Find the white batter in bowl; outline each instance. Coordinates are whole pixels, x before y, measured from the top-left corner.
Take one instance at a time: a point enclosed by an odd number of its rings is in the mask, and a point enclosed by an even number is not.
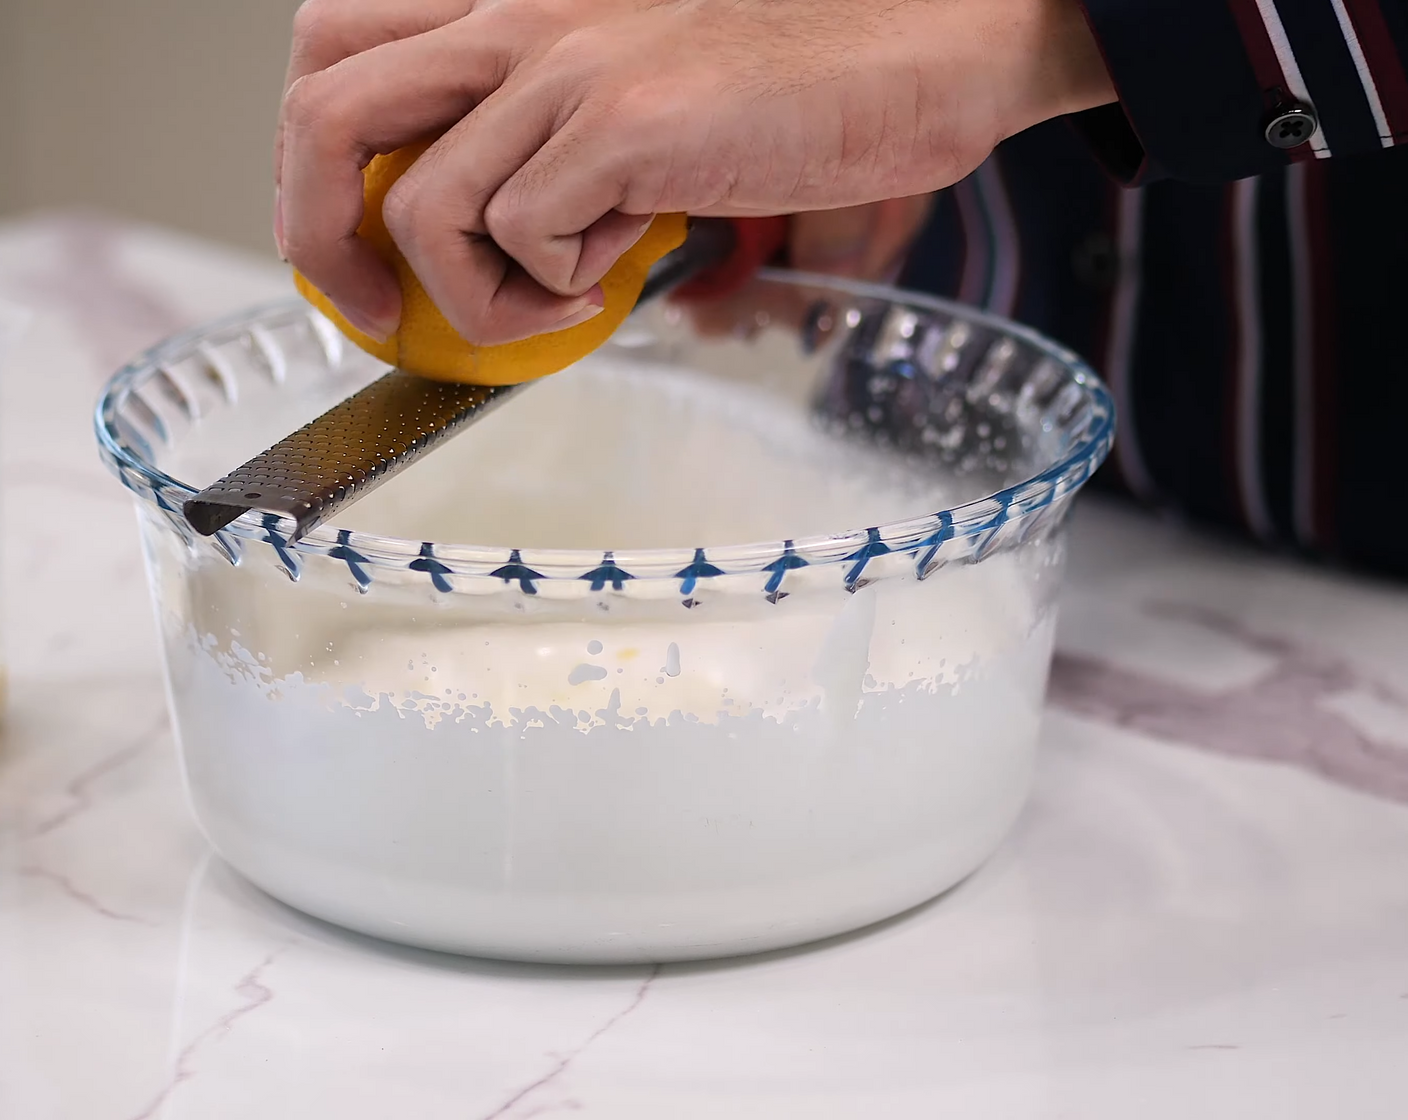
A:
[[[641,311],[603,352],[530,390],[309,537],[292,544],[288,522],[251,513],[212,540],[194,537],[177,513],[185,497],[382,371],[295,303],[260,310],[167,343],[114,378],[97,414],[101,447],[138,502],[187,785],[201,826],[227,861],[273,895],[314,915],[385,938],[456,952],[538,961],[658,961],[730,955],[793,945],[867,925],[931,898],[973,871],[999,844],[1027,794],[1051,647],[1069,501],[1109,448],[1113,421],[1106,391],[1072,355],[1012,325],[907,292],[777,276],[764,284],[838,326],[811,354],[784,323],[747,340],[699,340],[668,310]]]

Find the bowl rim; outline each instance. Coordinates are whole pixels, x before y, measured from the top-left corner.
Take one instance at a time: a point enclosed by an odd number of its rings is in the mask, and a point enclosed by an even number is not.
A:
[[[856,299],[875,299],[952,316],[1017,340],[1055,363],[1088,400],[1090,420],[1063,457],[1039,472],[985,496],[945,509],[880,525],[789,540],[703,546],[617,550],[510,547],[419,541],[322,525],[294,541],[292,518],[248,511],[211,539],[235,563],[240,550],[229,538],[270,543],[282,557],[291,552],[333,556],[376,567],[448,566],[448,572],[495,575],[507,581],[521,579],[514,567],[525,569],[531,579],[588,578],[581,566],[605,564],[625,578],[694,578],[828,563],[865,561],[886,553],[933,549],[986,532],[990,539],[1008,521],[1049,507],[1081,487],[1109,453],[1114,440],[1115,402],[1104,382],[1079,355],[1035,330],[988,311],[932,295],[888,285],[769,267],[757,274],[761,282],[834,291]],[[132,391],[161,366],[187,357],[203,343],[228,340],[216,337],[247,333],[274,316],[304,313],[329,347],[341,347],[342,335],[298,296],[285,296],[218,318],[165,338],[116,371],[105,384],[94,411],[94,425],[101,456],[126,487],[157,505],[183,536],[193,536],[179,510],[196,489],[165,473],[121,435],[116,415]]]

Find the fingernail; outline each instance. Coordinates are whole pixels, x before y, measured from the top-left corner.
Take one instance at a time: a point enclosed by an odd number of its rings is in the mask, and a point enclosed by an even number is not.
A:
[[[567,316],[549,328],[548,333],[553,333],[577,326],[594,318],[604,310],[604,306],[599,304],[590,304]]]
[[[279,257],[281,261],[287,262],[287,256],[284,243],[284,228],[280,188],[276,187],[275,194],[273,233]]]
[[[604,310],[605,297],[603,289],[597,284],[583,296],[585,303],[577,310],[565,316],[543,333],[552,333],[571,328],[592,319]]]
[[[369,336],[379,343],[385,343],[394,332],[398,329],[399,323],[380,322],[366,315],[359,310],[343,307],[339,305],[338,310],[349,323],[362,333]]]

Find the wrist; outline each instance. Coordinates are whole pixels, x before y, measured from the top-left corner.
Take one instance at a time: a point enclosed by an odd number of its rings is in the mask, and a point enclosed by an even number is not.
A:
[[[1008,60],[1005,72],[1012,76],[1012,97],[1005,114],[1004,136],[1011,136],[1045,120],[1082,111],[1117,101],[1117,93],[1097,41],[1079,0],[1002,0],[1009,26],[1003,57]]]

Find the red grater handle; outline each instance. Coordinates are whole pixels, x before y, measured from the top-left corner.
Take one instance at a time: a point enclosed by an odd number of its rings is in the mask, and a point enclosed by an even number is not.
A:
[[[734,294],[746,285],[760,269],[772,263],[786,247],[790,224],[787,215],[761,218],[738,218],[728,219],[733,227],[735,243],[731,253],[723,262],[705,269],[675,289],[671,296],[674,300],[690,302],[722,299]]]

